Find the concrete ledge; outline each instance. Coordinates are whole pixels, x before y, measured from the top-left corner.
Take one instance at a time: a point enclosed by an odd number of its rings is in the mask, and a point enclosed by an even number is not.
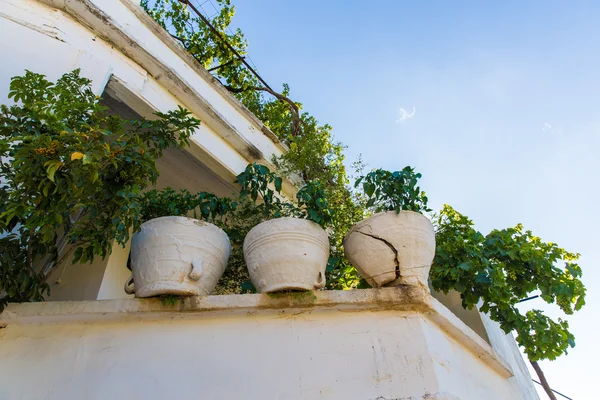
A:
[[[161,298],[100,300],[96,301],[58,301],[14,304],[10,304],[0,316],[0,322],[14,324],[49,322],[59,322],[64,319],[82,318],[88,321],[93,319],[102,320],[112,320],[136,315],[140,317],[147,315],[157,316],[172,313],[193,315],[209,312],[251,312],[286,309],[295,310],[320,309],[332,309],[346,311],[366,311],[389,310],[426,312],[432,310],[431,300],[435,300],[425,291],[417,287],[404,287],[345,291],[317,291],[264,294],[226,295],[189,297],[183,297],[173,305],[165,304]]]
[[[163,304],[162,299],[134,299],[114,300],[50,302],[10,304],[0,316],[0,326],[30,324],[88,323],[121,320],[133,321],[145,319],[196,318],[204,314],[246,313],[251,316],[260,313],[278,312],[294,314],[312,311],[357,312],[396,311],[421,315],[442,329],[445,333],[488,365],[504,378],[510,378],[513,374],[509,365],[496,352],[492,347],[424,289],[412,286],[401,287],[344,291],[329,291],[299,292],[275,294],[256,294],[192,297],[183,298],[174,305]]]

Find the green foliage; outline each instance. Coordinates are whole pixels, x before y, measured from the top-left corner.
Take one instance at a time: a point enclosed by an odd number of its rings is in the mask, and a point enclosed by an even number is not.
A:
[[[418,212],[426,212],[431,211],[427,206],[428,199],[425,194],[417,185],[418,181],[422,176],[420,173],[415,173],[413,168],[407,166],[403,170],[392,172],[381,169],[375,170],[356,180],[355,187],[358,187],[362,183],[363,190],[368,200],[366,204],[366,208],[372,208],[374,212],[389,211],[395,210],[397,214],[402,210],[406,210]]]
[[[324,191],[320,182],[310,182],[298,191],[297,196],[298,206],[300,210],[300,215],[304,218],[312,221],[318,224],[323,228],[327,228],[332,221],[333,210],[329,206],[326,193]]]
[[[215,294],[226,294],[245,293],[252,292],[254,288],[251,284],[248,272],[243,255],[243,242],[246,235],[252,228],[270,217],[264,217],[264,208],[246,196],[244,199],[237,199],[238,203],[235,209],[230,212],[226,219],[227,223],[221,227],[228,235],[231,243],[230,258],[226,269],[215,290]]]
[[[268,116],[270,122],[265,122],[281,140],[288,144],[290,150],[273,162],[284,176],[300,176],[307,182],[318,184],[328,202],[330,231],[331,257],[327,274],[328,289],[346,289],[354,287],[359,283],[359,278],[356,270],[345,257],[343,247],[343,239],[352,226],[363,219],[365,214],[364,204],[357,200],[349,185],[349,181],[344,163],[344,148],[341,144],[334,141],[330,125],[320,125],[315,118],[306,113],[301,115],[301,130],[296,135],[292,135],[292,119],[282,102],[278,101],[279,105],[266,103],[263,108],[270,112],[262,114]],[[255,108],[249,107],[252,111],[257,112]],[[276,114],[274,110],[279,110],[280,114]],[[298,107],[302,108],[301,104],[297,103]]]
[[[585,305],[585,288],[580,279],[583,273],[577,262],[579,254],[571,253],[550,242],[545,242],[528,231],[520,224],[515,227],[501,230],[494,230],[485,236],[473,228],[473,222],[446,204],[436,219],[436,254],[430,276],[433,289],[444,291],[455,290],[461,294],[463,307],[471,308],[481,302],[479,309],[499,323],[505,332],[516,331],[518,343],[522,346],[531,361],[546,359],[553,360],[575,345],[574,338],[568,329],[568,323],[560,318],[555,322],[538,310],[529,311],[523,315],[516,306],[520,300],[526,298],[533,292],[540,291],[542,299],[548,303],[556,303],[564,313],[571,314]],[[557,267],[558,262],[565,262],[565,268]]]
[[[218,70],[218,76],[224,84],[236,87],[254,85],[258,82],[252,73],[245,68],[243,64],[227,46],[214,35],[210,29],[202,20],[191,13],[187,5],[177,0],[141,0],[140,4],[144,10],[166,30],[176,37],[186,50],[190,54],[207,69],[222,65]],[[229,0],[215,0],[221,10],[214,17],[210,18],[210,22],[224,39],[242,55],[246,54],[247,43],[241,31],[237,29],[234,33],[229,33],[228,28],[235,13],[235,9]],[[261,97],[255,92],[247,92],[246,96]]]
[[[129,238],[130,227],[136,228],[140,225],[138,196],[141,190],[157,178],[156,160],[168,146],[184,146],[189,136],[200,123],[183,109],[157,114],[158,119],[126,121],[116,116],[109,116],[91,89],[89,80],[80,76],[78,69],[52,83],[42,75],[28,71],[22,76],[11,78],[9,97],[17,103],[11,107],[0,105],[0,170],[2,178],[0,189],[0,292],[5,291],[7,295],[0,300],[0,307],[8,301],[40,300],[48,290],[42,265],[49,265],[57,260],[59,244],[65,243],[74,249],[74,262],[87,262],[110,253],[113,239],[123,245]]]
[[[282,178],[270,171],[268,167],[255,163],[248,165],[245,170],[237,176],[236,181],[241,187],[240,198],[245,200],[248,196],[254,203],[261,201],[256,207],[264,217],[272,217],[276,218],[281,216],[284,209],[291,205],[281,201],[280,194],[282,187]]]
[[[254,163],[248,165],[244,172],[240,173],[237,177],[237,183],[241,186],[240,197],[241,201],[250,198],[255,205],[254,213],[259,212],[265,220],[285,216],[292,216],[307,219],[317,223],[323,228],[327,228],[331,222],[332,211],[329,207],[325,192],[319,182],[309,182],[297,192],[297,204],[282,200],[281,190],[282,186],[282,178],[265,166]]]
[[[193,195],[188,190],[183,189],[178,192],[169,187],[161,190],[154,189],[146,192],[139,198],[142,222],[155,218],[167,216],[189,216],[219,225],[223,225],[225,217],[232,211],[235,210],[236,203],[227,198],[220,198],[211,193],[201,192]]]

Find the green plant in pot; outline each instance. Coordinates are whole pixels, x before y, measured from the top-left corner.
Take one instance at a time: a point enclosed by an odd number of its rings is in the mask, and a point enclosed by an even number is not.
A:
[[[264,166],[253,164],[238,176],[238,182],[242,188],[241,193],[242,198],[248,198],[257,204],[258,210],[263,213],[266,220],[252,228],[245,238],[243,246],[244,256],[252,282],[258,292],[272,292],[290,290],[309,290],[320,289],[325,286],[325,271],[329,256],[329,238],[325,229],[331,221],[332,212],[329,207],[323,188],[317,183],[311,181],[298,191],[295,205],[281,199],[281,179]]]
[[[219,198],[211,193],[201,192],[194,195],[186,190],[176,191],[170,188],[160,190],[150,190],[141,196],[141,215],[144,222],[139,232],[133,236],[131,247],[131,266],[132,274],[125,284],[125,291],[138,297],[148,297],[168,294],[173,295],[208,295],[213,291],[227,264],[230,252],[230,243],[227,234],[219,227],[224,225],[227,214],[236,206],[228,198]]]
[[[344,249],[346,257],[357,269],[362,277],[373,287],[380,287],[394,281],[399,284],[416,285],[428,288],[427,282],[430,267],[435,254],[435,235],[432,223],[421,212],[431,211],[427,208],[427,197],[417,184],[422,174],[416,173],[412,167],[406,167],[402,170],[393,172],[379,169],[357,179],[355,186],[361,185],[367,200],[367,207],[371,216],[352,227],[344,241]]]

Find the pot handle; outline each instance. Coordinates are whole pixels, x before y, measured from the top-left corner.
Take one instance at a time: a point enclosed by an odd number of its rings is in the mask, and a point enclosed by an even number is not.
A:
[[[197,281],[200,279],[203,272],[203,262],[201,258],[196,258],[192,260],[192,268],[188,275],[188,277],[192,280]]]
[[[129,295],[135,294],[135,286],[133,280],[133,274],[132,272],[130,276],[126,281],[124,287],[124,291]]]
[[[314,287],[316,290],[321,289],[325,286],[326,282],[326,280],[323,272],[321,271],[319,271],[319,275],[318,276],[317,281],[314,286]]]

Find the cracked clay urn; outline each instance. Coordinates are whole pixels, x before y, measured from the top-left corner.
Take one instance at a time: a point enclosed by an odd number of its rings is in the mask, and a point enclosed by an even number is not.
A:
[[[132,275],[125,284],[125,292],[140,297],[149,297],[166,294],[181,295],[208,295],[213,291],[227,264],[230,252],[229,238],[223,230],[207,222],[185,217],[168,216],[150,220],[142,224],[140,231],[133,236],[131,247],[131,265]]]
[[[357,269],[360,274],[372,287],[380,287],[397,279],[399,284],[416,285],[428,288],[428,276],[435,253],[435,233],[431,222],[422,214],[410,211],[402,211],[398,214],[394,211],[389,211],[376,214],[353,226],[344,241],[344,248],[346,257]]]
[[[309,290],[320,289],[325,286],[325,271],[329,256],[329,242],[327,233],[317,224],[308,220],[285,217],[262,222],[249,231],[244,241],[243,247],[244,257],[252,283],[259,293],[274,292],[288,290]]]

